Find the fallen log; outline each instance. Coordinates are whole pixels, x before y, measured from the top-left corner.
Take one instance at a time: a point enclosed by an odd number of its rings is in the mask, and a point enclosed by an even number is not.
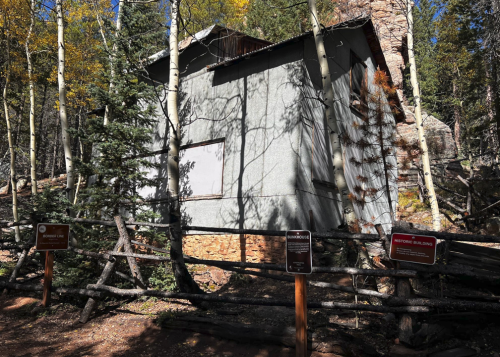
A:
[[[98,291],[94,290],[73,288],[55,287],[51,287],[51,292],[62,294],[78,295],[90,297],[98,298],[102,297],[102,293]],[[11,283],[3,281],[0,281],[0,287],[8,289],[16,290],[31,291],[43,291],[43,285],[39,284],[27,284]]]
[[[169,292],[154,290],[130,289],[121,289],[109,286],[96,284],[89,284],[86,289],[101,291],[114,295],[124,297],[131,296],[129,297],[151,296],[163,298],[170,298],[190,300],[229,303],[245,305],[276,306],[283,306],[294,307],[296,302],[292,301],[272,299],[268,298],[250,298],[225,295],[203,294],[193,294]],[[369,311],[385,313],[415,312],[416,313],[428,312],[432,309],[422,306],[399,306],[393,307],[335,302],[316,302],[312,301],[307,304],[310,309],[320,309],[324,308],[331,309],[341,309],[352,310]]]
[[[491,243],[500,243],[500,236],[486,235],[460,234],[456,233],[439,232],[426,230],[415,229],[398,226],[393,226],[393,233],[404,233],[413,234],[434,236],[438,239],[452,241],[476,242]]]
[[[450,252],[456,252],[461,253],[478,257],[483,257],[485,258],[498,260],[497,264],[500,264],[500,249],[489,247],[485,247],[473,244],[454,242],[450,242]]]
[[[32,225],[32,221],[30,220],[22,220],[17,222],[7,221],[0,221],[0,227],[11,227],[27,225]]]
[[[478,257],[462,253],[454,252],[450,252],[451,259],[449,263],[466,265],[474,267],[483,270],[493,271],[500,274],[500,261],[498,260],[481,257]]]
[[[444,203],[461,213],[464,213],[468,211],[458,206],[450,200],[446,199],[443,197],[437,194],[436,193],[436,198],[440,201]]]
[[[28,249],[32,248],[27,245],[18,245],[14,243],[8,242],[2,243],[4,242],[0,242],[0,250],[21,250]]]
[[[483,272],[473,268],[464,266],[436,265],[432,266],[428,266],[424,265],[405,262],[401,262],[401,267],[404,269],[414,269],[420,273],[437,274],[470,277],[468,278],[473,278],[476,280],[483,280],[497,285],[500,284],[500,276],[492,276],[491,273]]]
[[[115,261],[115,258],[110,254],[93,252],[73,247],[69,247],[68,250],[72,251],[78,254],[88,256],[94,258],[106,260],[111,261]]]
[[[424,306],[436,308],[446,308],[462,310],[475,311],[491,311],[500,312],[500,303],[496,303],[472,301],[463,300],[447,299],[436,299],[414,298],[407,298],[393,297],[387,300],[387,304],[390,306]]]
[[[307,286],[313,286],[317,287],[328,288],[345,292],[369,296],[377,297],[383,299],[388,299],[392,296],[390,295],[371,290],[365,289],[355,289],[351,287],[343,286],[337,284],[324,282],[314,281],[307,281]],[[296,278],[289,276],[281,275],[264,273],[256,271],[250,270],[245,270],[229,267],[225,267],[224,270],[227,270],[242,274],[246,274],[256,276],[282,281],[294,283]]]

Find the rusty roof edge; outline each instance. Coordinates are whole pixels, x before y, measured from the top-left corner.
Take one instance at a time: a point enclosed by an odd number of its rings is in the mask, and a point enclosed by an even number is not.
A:
[[[262,48],[227,60],[219,63],[207,66],[207,70],[211,71],[221,67],[228,66],[245,58],[247,58],[260,53],[273,50],[289,44],[289,43],[297,41],[301,39],[312,35],[312,31],[309,31],[290,38],[270,45]],[[345,29],[362,27],[366,22],[371,22],[371,18],[366,16],[359,16],[352,19],[322,29],[323,33],[324,32],[341,29]]]

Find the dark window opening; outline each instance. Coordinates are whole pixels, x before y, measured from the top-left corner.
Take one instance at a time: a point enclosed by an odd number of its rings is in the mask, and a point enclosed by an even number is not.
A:
[[[362,113],[366,112],[367,100],[367,67],[365,63],[355,54],[351,51],[350,76],[350,105],[357,110]]]

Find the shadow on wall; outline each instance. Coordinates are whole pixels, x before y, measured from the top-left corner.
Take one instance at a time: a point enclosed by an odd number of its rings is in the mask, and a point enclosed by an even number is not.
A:
[[[270,86],[279,85],[284,93],[286,88],[291,88],[289,81],[298,81],[290,74],[296,66],[290,65],[286,59],[270,66],[267,59],[248,64],[234,66],[213,72],[212,92],[205,95],[192,96],[192,112],[184,115],[186,126],[203,125],[206,129],[204,136],[208,139],[225,138],[224,183],[223,198],[208,204],[216,210],[212,213],[216,226],[244,229],[248,228],[276,230],[296,226],[295,190],[294,184],[298,151],[294,141],[282,139],[296,135],[299,128],[297,101],[270,95]],[[261,259],[271,259],[274,241],[261,236],[238,235],[238,250],[240,261],[250,261],[256,250],[267,252]],[[274,68],[283,66],[290,78],[277,84],[269,82],[269,67]],[[295,155],[295,159],[287,159],[289,163],[289,172],[281,172],[279,155],[287,157]],[[275,187],[282,190],[284,186],[289,187],[288,195],[278,191],[273,191]],[[192,201],[188,204],[204,204]],[[230,249],[235,249],[231,242]]]

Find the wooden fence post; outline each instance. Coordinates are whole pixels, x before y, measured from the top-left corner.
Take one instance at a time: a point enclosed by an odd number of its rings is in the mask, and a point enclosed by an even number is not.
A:
[[[413,325],[412,317],[408,314],[401,314],[399,320],[398,333],[399,341],[411,346],[412,341],[411,341],[413,334]],[[409,278],[397,278],[396,288],[398,297],[403,299],[410,298],[411,292],[411,288]],[[400,267],[400,263],[398,262],[396,267],[399,271]]]
[[[296,315],[296,357],[307,357],[307,300],[306,279],[306,275],[301,274],[297,274],[295,277],[295,303],[296,305],[295,309]]]
[[[115,216],[114,218],[121,238],[123,243],[124,251],[127,253],[133,253],[129,236],[124,222],[121,216]],[[127,261],[130,267],[131,273],[135,280],[136,287],[138,288],[145,289],[146,287],[139,268],[137,264],[136,259],[132,257],[127,257]]]
[[[53,276],[53,269],[54,255],[53,251],[46,251],[45,258],[45,264],[44,281],[43,292],[42,307],[49,307],[51,300],[51,291]]]
[[[104,285],[113,271],[116,264],[116,257],[112,261],[108,261],[105,266],[96,284],[100,284]],[[81,323],[85,323],[88,321],[89,317],[97,302],[94,298],[89,298],[81,314],[79,321]],[[114,248],[113,252],[119,252],[123,246],[123,240],[122,236],[120,236]]]

